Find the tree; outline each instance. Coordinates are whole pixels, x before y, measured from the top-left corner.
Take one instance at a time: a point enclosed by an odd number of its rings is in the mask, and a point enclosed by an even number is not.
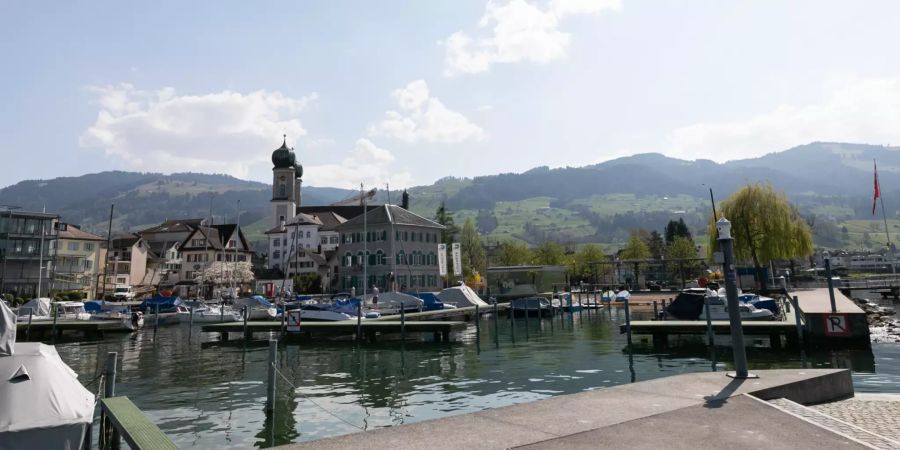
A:
[[[548,241],[537,247],[534,252],[534,260],[536,264],[543,265],[565,265],[566,261],[566,256],[564,248],[558,243]]]
[[[674,277],[680,279],[683,283],[686,278],[695,276],[698,268],[697,255],[697,250],[693,240],[687,237],[678,236],[666,247],[666,259],[672,261],[669,271]]]
[[[218,261],[212,263],[202,270],[196,272],[194,277],[195,281],[202,282],[205,284],[211,283],[215,285],[236,283],[237,284],[253,282],[254,277],[251,268],[250,262],[222,262]]]
[[[322,293],[322,280],[320,275],[312,272],[303,273],[293,277],[294,293],[312,294],[318,294]]]
[[[500,265],[507,266],[516,266],[532,264],[533,259],[533,255],[528,246],[523,243],[511,241],[507,241],[500,244],[498,250],[497,260]]]
[[[773,260],[788,259],[810,255],[813,251],[813,242],[810,228],[795,207],[791,205],[783,193],[777,193],[770,184],[749,184],[726,199],[719,208],[719,217],[727,218],[731,223],[731,233],[734,240],[735,261],[751,261],[756,270],[758,284],[762,287],[766,287],[766,278],[762,269]],[[710,241],[710,252],[719,251],[714,217],[710,216],[708,226]]]
[[[662,237],[658,232],[654,230],[650,234],[649,241],[648,239],[647,244],[651,254],[651,257],[658,260],[663,256],[666,250],[666,245]]]
[[[463,273],[466,278],[471,277],[477,272],[483,276],[486,268],[486,253],[475,227],[475,224],[472,218],[468,218],[464,224],[460,235],[462,258]]]
[[[587,244],[577,251],[571,259],[569,263],[568,270],[573,281],[589,281],[594,282],[596,277],[600,277],[609,270],[609,266],[604,264],[596,264],[607,261],[601,247],[595,244]]]
[[[453,242],[459,232],[459,227],[455,225],[452,213],[446,209],[444,202],[442,202],[436,212],[435,221],[445,227],[441,234],[441,242],[448,245],[448,249]]]
[[[648,259],[652,256],[649,248],[642,237],[640,232],[632,231],[631,236],[626,246],[622,249],[621,258],[625,260],[633,260],[634,276],[635,287],[639,285],[640,273],[646,267],[646,263],[638,261]]]
[[[666,244],[671,244],[678,237],[693,239],[690,232],[682,217],[677,220],[679,221],[670,220],[666,226],[664,231]]]

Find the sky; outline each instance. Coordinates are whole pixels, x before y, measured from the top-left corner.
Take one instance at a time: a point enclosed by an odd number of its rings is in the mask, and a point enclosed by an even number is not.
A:
[[[281,145],[284,133],[304,167],[304,185],[344,187],[371,186],[399,188],[428,184],[447,176],[462,177],[522,171],[538,166],[583,166],[637,153],[656,152],[684,159],[728,160],[755,157],[817,140],[891,145],[900,141],[899,2],[780,1],[518,0],[338,1],[315,2],[118,2],[112,1],[0,2],[0,156],[5,167],[0,187],[26,179],[44,179],[110,170],[223,173],[255,181],[271,182],[271,152]]]

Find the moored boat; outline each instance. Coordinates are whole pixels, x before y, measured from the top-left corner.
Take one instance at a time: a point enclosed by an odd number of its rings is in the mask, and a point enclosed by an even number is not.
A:
[[[553,311],[550,301],[542,297],[527,297],[523,298],[518,298],[510,301],[510,311],[516,316],[523,316],[527,315],[532,316],[553,316]]]
[[[265,298],[259,295],[248,298],[239,298],[234,301],[234,309],[237,311],[244,311],[247,315],[247,320],[272,320],[277,317],[278,312],[274,305]]]

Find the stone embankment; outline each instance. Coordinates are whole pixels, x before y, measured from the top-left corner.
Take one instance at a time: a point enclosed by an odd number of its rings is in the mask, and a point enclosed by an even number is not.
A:
[[[865,311],[870,329],[871,342],[900,342],[900,322],[894,309],[890,307],[883,307],[874,302],[867,299],[855,298],[853,300],[859,307]]]

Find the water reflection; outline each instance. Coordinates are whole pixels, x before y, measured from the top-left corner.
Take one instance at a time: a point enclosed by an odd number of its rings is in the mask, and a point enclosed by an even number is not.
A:
[[[495,320],[489,316],[456,337],[456,343],[436,343],[431,336],[403,343],[387,339],[363,345],[348,341],[290,341],[280,344],[277,366],[280,372],[273,417],[265,414],[267,344],[266,340],[216,342],[217,337],[190,331],[186,325],[161,328],[89,342],[60,342],[57,347],[62,358],[87,381],[100,371],[107,351],[118,351],[121,358],[117,392],[128,396],[181,447],[207,448],[271,446],[435,418],[686,372],[723,371],[731,367],[731,353],[726,341],[711,349],[703,336],[675,339],[664,347],[654,347],[650,339],[637,336],[629,347],[617,328],[625,315],[614,309],[610,311],[587,310],[550,319]],[[862,350],[810,350],[804,353],[795,348],[772,349],[762,345],[748,347],[750,369],[805,367],[851,367],[858,391],[900,391],[900,350],[888,344]],[[484,345],[481,339],[490,339],[494,345]]]

